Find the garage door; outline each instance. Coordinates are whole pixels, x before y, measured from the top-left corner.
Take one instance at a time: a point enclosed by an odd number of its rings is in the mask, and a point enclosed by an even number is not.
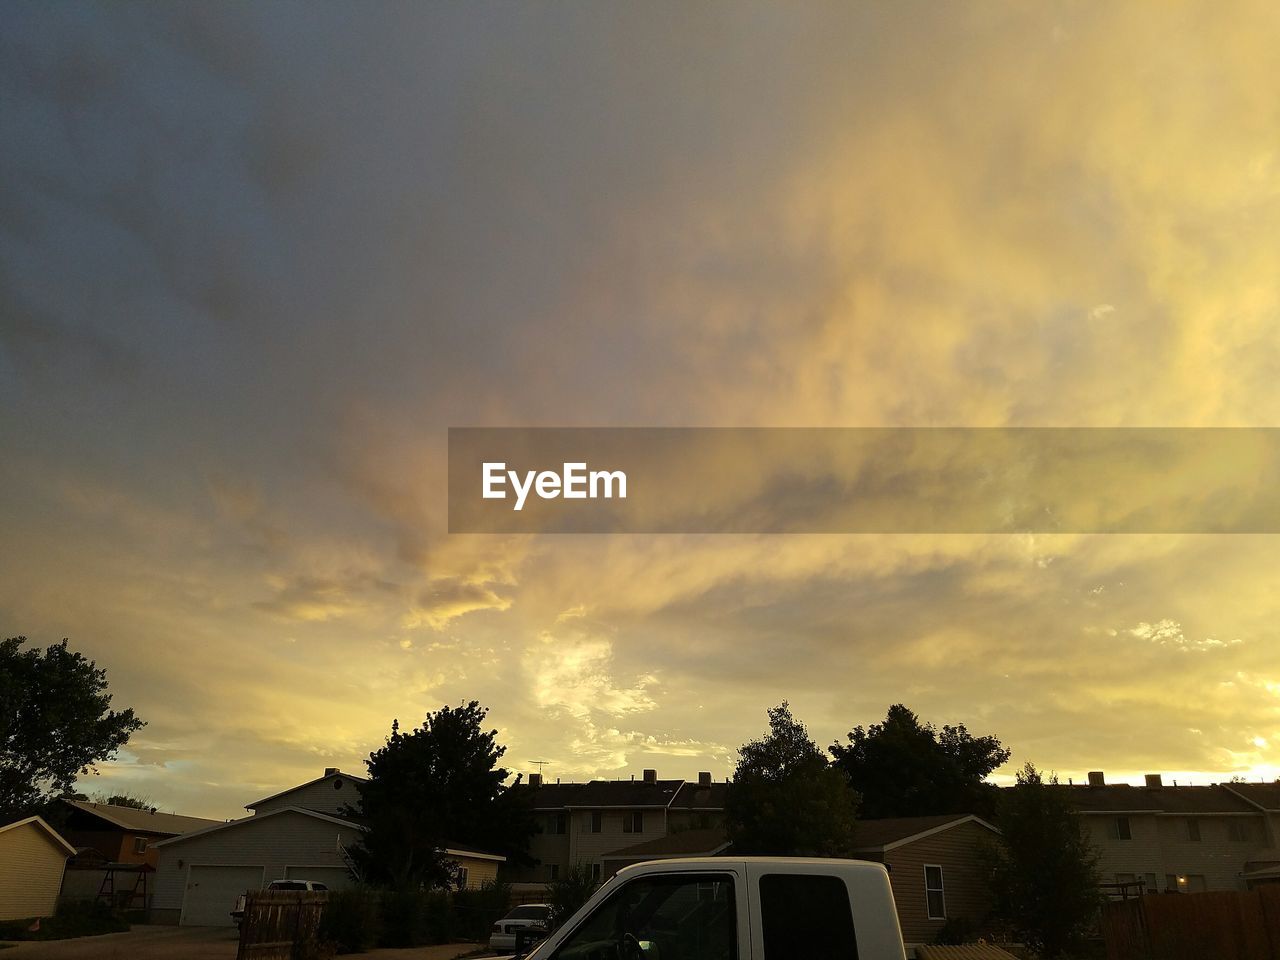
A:
[[[286,868],[285,874],[288,879],[320,881],[332,890],[346,889],[354,884],[346,867],[324,866],[290,866]]]
[[[250,889],[258,889],[263,885],[264,867],[192,865],[189,870],[181,919],[181,925],[232,926],[234,922],[230,914],[239,895]]]

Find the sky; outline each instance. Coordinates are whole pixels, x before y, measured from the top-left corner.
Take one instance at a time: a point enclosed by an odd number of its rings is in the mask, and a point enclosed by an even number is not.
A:
[[[905,702],[925,719],[998,735],[1014,754],[1002,778],[1027,760],[1075,779],[1096,768],[1115,781],[1158,771],[1184,782],[1280,776],[1280,596],[1275,535],[448,535],[445,431],[452,426],[1280,427],[1280,103],[1273,91],[1280,8],[1271,3],[906,3],[887,4],[4,4],[0,23],[0,631],[44,645],[65,638],[107,670],[116,705],[133,707],[148,725],[82,789],[148,795],[161,808],[218,818],[333,766],[356,771],[391,729],[470,698],[489,706],[511,769],[562,778],[730,775],[738,745],[765,730],[766,708],[786,698],[821,745]]]

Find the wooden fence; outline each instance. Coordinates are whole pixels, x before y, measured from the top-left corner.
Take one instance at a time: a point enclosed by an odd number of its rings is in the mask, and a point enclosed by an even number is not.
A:
[[[1280,960],[1280,885],[1264,885],[1250,891],[1231,891],[1188,894],[1150,894],[1139,898],[1105,904],[1102,915],[1102,928],[1109,960]]]
[[[247,894],[243,919],[241,925],[237,960],[310,960],[317,952],[319,926],[328,894],[323,892],[279,891],[252,891]]]

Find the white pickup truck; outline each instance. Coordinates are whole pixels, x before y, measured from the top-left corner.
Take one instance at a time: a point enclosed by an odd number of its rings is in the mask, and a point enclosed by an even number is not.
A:
[[[699,858],[648,862],[626,867],[602,886],[584,906],[530,953],[527,960],[905,960],[905,952],[887,872],[881,864],[846,860],[762,858]]]

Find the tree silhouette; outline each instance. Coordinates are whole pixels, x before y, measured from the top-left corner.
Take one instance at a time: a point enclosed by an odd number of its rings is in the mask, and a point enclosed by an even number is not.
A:
[[[994,736],[973,737],[963,725],[943,727],[940,732],[932,724],[922,724],[916,714],[900,703],[890,707],[884,722],[865,728],[859,726],[848,734],[848,745],[832,744],[830,752],[862,798],[861,815],[866,819],[959,813],[994,814],[998,789],[983,779],[1008,760],[1010,754]]]
[[[110,759],[144,723],[129,709],[113,712],[105,671],[79,653],[69,650],[67,639],[44,649],[21,649],[27,638],[20,636],[0,641],[0,824],[32,813],[58,795],[69,794],[78,777],[91,772],[97,762]]]
[[[509,773],[498,764],[507,749],[496,742],[497,730],[483,730],[488,711],[473,700],[463,705],[428,713],[422,726],[404,734],[396,721],[384,746],[368,756],[368,782],[359,785],[360,807],[348,810],[348,815],[362,819],[368,828],[359,846],[352,851],[365,879],[399,889],[448,886],[457,878],[443,851],[452,842],[506,855],[510,861],[525,862],[534,825],[528,792],[504,785]]]
[[[1073,809],[1067,792],[1060,788],[1056,776],[1045,777],[1029,762],[1017,775],[1017,785],[1002,792],[998,814],[1003,843],[988,850],[996,915],[1008,923],[1017,937],[1048,959],[1079,947],[1091,929],[1100,901],[1098,855],[1087,839],[1079,816]]]
[[[726,822],[735,853],[754,855],[846,856],[851,852],[858,798],[840,771],[834,768],[809,736],[804,725],[792,715],[787,701],[769,710],[770,733],[740,747],[740,758],[726,802]]]

